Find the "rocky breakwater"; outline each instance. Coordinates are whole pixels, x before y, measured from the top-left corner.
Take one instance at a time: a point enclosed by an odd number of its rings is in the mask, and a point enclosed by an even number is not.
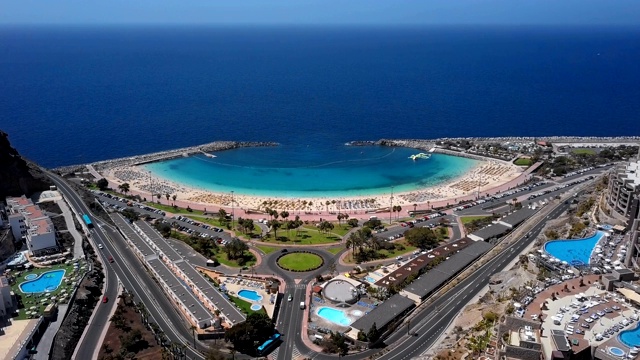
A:
[[[147,154],[101,161],[88,164],[97,170],[103,170],[121,166],[137,165],[176,158],[190,156],[196,154],[208,153],[246,147],[271,147],[280,145],[274,142],[247,142],[225,141],[218,141],[210,143],[189,147],[169,150]],[[78,169],[85,168],[85,165],[74,165],[54,169],[62,173],[82,171]]]
[[[351,141],[345,144],[351,146],[379,146],[398,147],[402,147],[413,148],[427,151],[435,147],[435,140],[428,140],[410,139],[400,140],[383,139],[376,141]]]

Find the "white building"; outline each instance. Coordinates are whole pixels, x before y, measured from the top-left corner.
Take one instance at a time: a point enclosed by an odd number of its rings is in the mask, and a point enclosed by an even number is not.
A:
[[[55,229],[49,217],[36,205],[23,195],[22,197],[10,197],[6,198],[8,214],[8,218],[15,240],[25,239],[30,254],[48,249],[55,248],[57,245],[55,234]]]

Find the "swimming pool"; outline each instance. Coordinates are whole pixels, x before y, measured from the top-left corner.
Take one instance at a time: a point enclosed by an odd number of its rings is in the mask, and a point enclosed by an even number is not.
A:
[[[621,349],[617,347],[610,347],[607,349],[610,354],[617,357],[623,357],[625,356],[625,352]]]
[[[252,304],[254,305],[251,305],[250,309],[254,311],[258,311],[262,309],[262,305],[256,304]]]
[[[633,329],[621,331],[618,337],[620,341],[624,344],[630,347],[640,347],[640,324]]]
[[[63,269],[45,272],[41,274],[34,280],[24,282],[19,285],[20,290],[24,293],[36,293],[51,292],[56,290],[59,286],[66,271]]]
[[[591,255],[595,246],[605,233],[598,230],[594,235],[588,238],[576,239],[555,240],[547,242],[544,246],[545,251],[559,260],[568,262],[569,263],[581,262],[583,264],[589,264]]]
[[[252,290],[243,289],[238,291],[238,296],[253,302],[258,302],[262,301],[263,297],[253,290]]]
[[[347,317],[343,311],[332,308],[326,307],[320,307],[317,311],[317,315],[325,319],[334,323],[342,326],[346,326],[350,325],[353,321],[351,318]]]

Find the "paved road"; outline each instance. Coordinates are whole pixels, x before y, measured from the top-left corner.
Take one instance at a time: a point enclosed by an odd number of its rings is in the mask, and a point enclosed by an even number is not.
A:
[[[94,350],[101,346],[102,336],[103,329],[109,325],[110,312],[113,306],[116,306],[116,301],[118,289],[118,278],[113,269],[108,264],[107,258],[104,253],[97,252],[104,265],[105,283],[105,291],[103,295],[108,297],[109,301],[105,304],[101,301],[97,304],[92,318],[89,324],[85,329],[82,339],[76,346],[76,357],[80,359],[89,359],[93,358]],[[61,193],[63,193],[67,201],[74,211],[80,214],[90,214],[89,208],[84,204],[78,195],[66,182],[55,175],[50,174],[49,176],[56,185]],[[102,243],[106,238],[103,232],[98,227],[90,231],[90,241],[96,243]]]
[[[411,323],[410,328],[402,327],[384,341],[388,344],[393,344],[391,350],[384,354],[380,359],[391,360],[402,360],[411,358],[419,355],[431,347],[465,306],[488,284],[491,276],[501,271],[519,255],[541,231],[547,220],[555,218],[564,212],[570,205],[563,203],[553,210],[550,214],[540,221],[529,231],[528,235],[517,240],[503,251],[477,270],[454,288],[414,315],[415,320]],[[324,360],[335,359],[335,356],[317,353],[306,347],[301,337],[297,336],[294,340],[287,337],[278,354],[278,359],[290,359],[294,349],[314,359]],[[287,306],[297,306],[295,301],[284,305],[281,313],[288,319],[297,319],[295,311],[287,309]],[[362,359],[377,353],[379,351],[374,349],[346,356],[351,359]],[[286,332],[299,334],[302,325],[298,320],[294,324],[288,323]],[[296,301],[300,291],[305,291],[295,287],[294,295]],[[312,279],[303,279],[302,283]],[[411,335],[407,334],[410,329]]]
[[[192,348],[192,334],[181,316],[162,291],[144,269],[139,261],[128,247],[125,240],[118,231],[98,218],[91,217],[96,226],[92,232],[95,242],[103,244],[104,249],[97,252],[105,262],[105,272],[109,278],[109,285],[114,287],[113,293],[106,291],[110,304],[114,304],[117,296],[117,276],[125,288],[134,294],[134,300],[143,302],[150,314],[150,320],[156,323],[171,341],[182,344],[189,344],[186,350],[186,359],[205,359],[198,351]],[[106,307],[100,302],[98,312],[94,316],[94,320],[78,349],[77,358],[82,359],[92,359],[94,349],[100,346],[100,335],[104,327],[108,325],[109,313]],[[59,190],[63,192],[74,208],[81,209],[82,213],[90,213],[88,208],[82,202],[79,196],[70,186],[58,179],[54,179]],[[107,257],[112,255],[115,261],[109,264]],[[198,344],[199,349],[204,349],[204,344]]]

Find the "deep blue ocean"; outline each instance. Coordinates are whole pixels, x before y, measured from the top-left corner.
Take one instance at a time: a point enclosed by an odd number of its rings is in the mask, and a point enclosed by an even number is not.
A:
[[[277,141],[299,152],[341,148],[344,141],[389,138],[432,138],[450,136],[573,135],[640,135],[640,28],[427,27],[415,28],[329,27],[80,27],[0,28],[0,126],[21,153],[47,167],[89,162],[223,140]]]

